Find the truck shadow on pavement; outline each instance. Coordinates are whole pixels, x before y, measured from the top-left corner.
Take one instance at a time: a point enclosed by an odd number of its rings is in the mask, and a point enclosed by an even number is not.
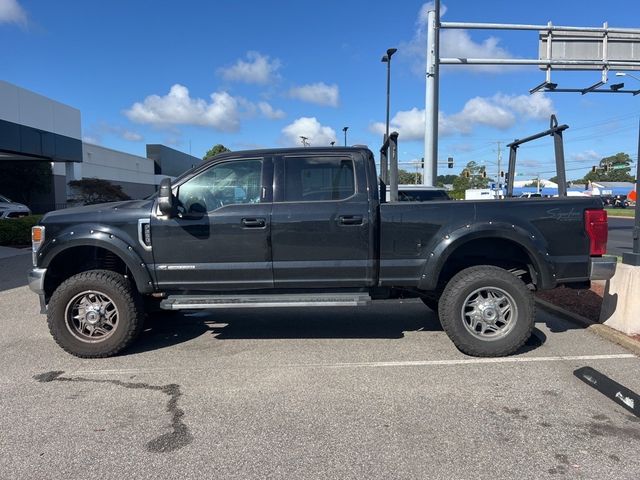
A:
[[[124,354],[132,354],[164,348],[189,341],[206,334],[211,334],[216,340],[331,339],[403,339],[406,332],[443,332],[442,327],[435,313],[419,302],[387,303],[382,302],[365,308],[315,308],[223,309],[215,311],[202,311],[164,312],[155,315],[151,314],[142,335]],[[533,335],[517,353],[521,354],[535,349],[546,343],[546,335],[535,327]]]

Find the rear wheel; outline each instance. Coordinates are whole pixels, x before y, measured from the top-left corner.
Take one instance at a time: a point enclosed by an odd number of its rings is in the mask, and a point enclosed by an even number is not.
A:
[[[108,270],[92,270],[72,276],[60,285],[53,294],[49,303],[47,315],[49,329],[56,342],[66,351],[76,356],[86,358],[108,357],[116,354],[129,345],[139,334],[143,325],[143,313],[138,296],[127,279],[122,275]]]
[[[511,354],[521,347],[530,336],[534,325],[535,307],[533,295],[523,281],[508,271],[494,266],[476,266],[464,270],[455,275],[446,286],[439,303],[440,319],[444,329],[459,350],[467,354],[477,356],[503,356]]]

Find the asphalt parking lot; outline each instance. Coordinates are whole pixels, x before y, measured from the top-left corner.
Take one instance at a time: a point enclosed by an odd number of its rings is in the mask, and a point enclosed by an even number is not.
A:
[[[83,360],[70,356],[55,345],[38,310],[37,298],[29,292],[20,275],[28,267],[29,255],[0,260],[0,412],[0,479],[148,478],[284,478],[288,479],[349,478],[378,479],[403,478],[455,479],[548,478],[637,479],[640,468],[640,419],[573,375],[580,367],[590,367],[636,392],[640,392],[640,360],[628,352],[580,328],[540,311],[534,337],[519,354],[503,359],[475,359],[459,353],[443,333],[433,313],[417,301],[389,301],[358,309],[227,310],[214,313],[170,314],[154,320],[135,346],[122,356],[101,360]]]
[[[607,253],[619,256],[622,256],[624,252],[632,252],[633,236],[634,218],[617,217],[613,216],[616,212],[609,211],[609,217],[608,221],[609,225],[609,235],[607,247]]]

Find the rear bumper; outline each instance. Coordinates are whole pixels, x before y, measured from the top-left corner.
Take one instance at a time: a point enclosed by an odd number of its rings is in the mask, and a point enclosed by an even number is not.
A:
[[[46,271],[46,269],[34,268],[28,274],[28,285],[31,290],[39,296],[41,313],[46,313],[46,305],[44,287],[44,282]]]
[[[606,256],[591,258],[590,267],[590,280],[608,280],[614,276],[617,264],[617,257],[604,255]]]

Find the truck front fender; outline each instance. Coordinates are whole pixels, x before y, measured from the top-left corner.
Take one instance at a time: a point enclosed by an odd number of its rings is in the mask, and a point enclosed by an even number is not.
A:
[[[121,259],[131,273],[139,293],[152,293],[154,289],[153,281],[146,264],[136,251],[134,242],[129,239],[127,235],[112,228],[103,228],[91,225],[84,225],[67,229],[57,235],[43,246],[38,253],[38,267],[47,268],[58,255],[73,248],[80,247],[95,247],[107,250]]]

